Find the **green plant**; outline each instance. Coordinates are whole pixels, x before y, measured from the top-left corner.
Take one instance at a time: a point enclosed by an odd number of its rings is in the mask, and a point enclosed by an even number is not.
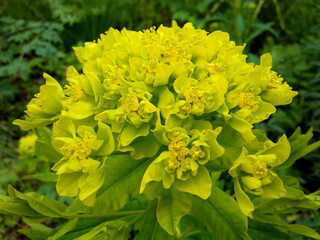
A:
[[[297,179],[285,172],[294,162],[319,146],[320,142],[308,144],[312,136],[311,131],[304,135],[298,130],[289,138],[284,135],[274,142],[269,140],[265,132],[254,128],[254,124],[264,121],[276,111],[276,106],[289,104],[297,93],[272,69],[272,59],[270,54],[261,55],[260,65],[245,63],[246,56],[242,53],[244,46],[236,46],[227,33],[217,31],[208,35],[205,31],[196,29],[189,22],[182,29],[175,24],[170,28],[161,26],[140,32],[111,29],[96,42],[89,42],[75,50],[78,59],[83,65],[83,73],[79,73],[74,67],[69,67],[67,73],[67,84],[64,89],[51,75],[44,74],[46,82],[27,106],[25,120],[15,120],[14,124],[18,125],[24,130],[35,129],[45,131],[46,135],[39,149],[54,162],[52,169],[58,176],[56,187],[59,196],[76,197],[70,206],[33,192],[22,193],[10,186],[8,190],[9,196],[0,196],[0,213],[20,215],[31,228],[19,231],[32,238],[65,239],[128,239],[131,233],[137,239],[262,239],[267,228],[272,237],[280,239],[295,239],[297,233],[320,240],[320,234],[303,225],[286,223],[281,217],[302,210],[319,209],[319,192],[307,195],[300,189]],[[65,223],[53,230],[48,227],[56,219],[67,219]]]
[[[286,45],[270,43],[265,45],[265,51],[270,51],[275,59],[275,69],[284,76],[294,89],[300,89],[299,94],[291,105],[279,109],[268,121],[259,125],[268,132],[271,137],[286,132],[293,132],[299,125],[304,132],[313,127],[315,138],[319,140],[320,134],[320,124],[319,117],[320,97],[319,78],[320,74],[319,69],[320,64],[318,57],[320,53],[319,32],[314,30],[309,30],[307,34],[297,42],[293,44],[286,44]],[[318,160],[320,156],[319,148],[301,161],[297,162],[293,167],[293,172],[300,180],[305,190],[311,192],[317,190],[317,183],[320,176]]]
[[[50,168],[51,167],[50,160],[54,161],[56,152],[50,151],[50,147],[46,143],[51,138],[50,131],[44,128],[39,128],[37,131],[37,137],[34,133],[20,138],[17,150],[17,155],[12,156],[5,158],[3,158],[0,166],[0,191],[2,195],[6,195],[6,188],[10,183],[21,191],[33,191],[51,198],[58,199],[63,202],[68,202],[68,199],[59,197],[58,196],[55,190],[54,184],[56,180],[55,174],[51,173]],[[1,226],[0,231],[0,239],[23,239],[26,237],[16,230],[24,227],[25,229],[26,225],[19,216],[9,216],[4,212],[0,211],[1,216],[0,217]],[[51,152],[50,157],[45,154],[49,152]]]
[[[38,75],[44,70],[50,72],[55,72],[55,69],[59,68],[63,71],[60,61],[59,50],[62,43],[59,34],[63,29],[61,24],[45,22],[27,22],[21,19],[20,20],[7,17],[2,17],[0,20],[1,27],[0,32],[0,49],[1,53],[0,62],[0,111],[3,118],[0,124],[1,128],[1,135],[5,138],[12,135],[7,130],[6,121],[11,121],[19,116],[21,110],[20,105],[15,104],[16,101],[24,101],[37,91],[38,86],[41,80]]]
[[[59,34],[63,29],[62,25],[57,23],[43,22],[27,22],[23,20],[19,20],[8,17],[2,17],[0,21],[2,25],[1,32],[1,52],[2,50],[0,75],[2,78],[6,77],[15,80],[19,78],[26,82],[31,76],[31,72],[34,74],[44,68],[51,73],[59,61],[58,50],[58,46],[62,43]]]
[[[80,39],[83,41],[88,41],[95,38],[108,27],[120,28],[127,27],[125,28],[140,30],[145,28],[154,24],[159,24],[162,22],[166,22],[170,23],[172,21],[157,11],[160,6],[159,1],[129,0],[116,1],[108,0],[75,0],[71,1],[61,0],[43,0],[47,3],[51,13],[52,18],[64,24],[65,28],[63,38],[65,46],[70,47],[77,43]]]

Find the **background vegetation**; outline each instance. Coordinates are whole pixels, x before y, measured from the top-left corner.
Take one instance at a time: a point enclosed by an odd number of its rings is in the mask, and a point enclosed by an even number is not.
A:
[[[316,0],[155,0],[40,0],[2,0],[0,4],[0,193],[5,194],[8,183],[13,184],[17,190],[33,190],[56,199],[54,184],[48,179],[41,179],[46,183],[39,186],[33,177],[23,177],[51,169],[49,164],[41,158],[21,158],[16,150],[19,139],[24,133],[11,124],[14,119],[23,117],[25,106],[44,81],[42,73],[47,72],[63,83],[66,66],[78,64],[73,54],[72,46],[82,45],[86,41],[96,39],[109,28],[140,30],[161,24],[170,26],[173,19],[180,25],[191,21],[196,27],[205,29],[209,32],[219,29],[228,32],[237,45],[245,43],[249,61],[258,62],[261,54],[270,51],[274,59],[274,67],[294,89],[300,93],[290,106],[281,108],[266,122],[257,126],[267,131],[271,139],[277,139],[283,132],[290,136],[298,126],[305,132],[313,126],[314,138],[320,140],[320,2]],[[306,193],[318,190],[320,175],[319,149],[296,163],[290,171],[298,177]],[[15,229],[24,227],[19,218],[4,217],[0,215],[0,239],[24,239]],[[320,218],[318,212],[290,216],[288,221],[302,223],[320,231]],[[55,222],[47,225],[54,226]]]

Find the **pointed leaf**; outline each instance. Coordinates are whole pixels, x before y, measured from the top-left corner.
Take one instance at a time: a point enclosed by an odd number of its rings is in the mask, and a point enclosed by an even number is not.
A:
[[[32,217],[40,217],[43,216],[31,208],[27,202],[27,201],[11,197],[5,196],[0,196],[0,214],[12,214],[21,216]]]
[[[100,224],[93,228],[88,232],[73,240],[77,240],[98,239],[107,239],[105,238],[99,238],[99,235],[104,236],[104,237],[109,236],[108,240],[109,239],[126,240],[127,238],[127,230],[126,226],[127,222],[119,220],[116,220],[112,221],[104,222]],[[103,234],[106,233],[108,234]]]
[[[33,192],[26,193],[24,194],[16,190],[11,186],[10,185],[8,191],[11,197],[12,196],[13,196],[23,200],[27,201],[31,208],[43,215],[45,216],[54,217],[60,217],[64,215],[64,212],[66,208],[66,206],[58,201],[52,200],[44,196],[37,193]]]
[[[181,192],[174,188],[170,188],[167,195],[159,197],[157,209],[157,218],[159,223],[170,235],[174,235],[181,218],[186,215],[191,211],[192,207],[193,198],[190,194]]]
[[[55,240],[63,236],[67,233],[73,230],[77,224],[78,220],[76,217],[75,219],[73,219],[69,221],[60,228],[58,230],[55,234],[49,237],[48,236],[48,240]]]
[[[291,166],[295,161],[303,157],[316,149],[320,147],[320,141],[315,142],[311,144],[307,144],[311,139],[313,135],[312,133],[313,129],[309,129],[307,133],[303,134],[301,134],[301,129],[297,128],[293,134],[288,139],[291,146],[291,153],[289,159],[285,162],[279,166],[275,168],[277,170],[287,168]]]
[[[105,163],[106,168],[105,171],[105,178],[104,183],[101,187],[97,194],[95,204],[93,208],[87,208],[82,205],[78,200],[72,203],[66,212],[71,214],[80,210],[88,211],[97,213],[101,213],[118,210],[125,206],[129,200],[139,193],[139,189],[141,180],[145,171],[150,163],[152,159],[144,161],[144,160],[137,161],[132,159],[129,154],[127,155],[115,155],[108,157]]]
[[[314,230],[306,226],[297,224],[289,224],[285,226],[285,228],[292,232],[305,236],[307,236],[316,239],[320,239],[320,234],[318,233]]]
[[[23,218],[24,222],[30,226],[30,228],[24,228],[17,231],[25,235],[31,239],[33,240],[37,240],[46,239],[46,238],[50,233],[52,230],[52,229],[45,225],[40,223],[34,222],[26,218]]]
[[[136,240],[165,240],[163,239],[170,240],[174,240],[174,237],[169,235],[160,225],[157,221],[156,213],[156,209],[153,209],[144,216],[143,221],[143,222],[140,229],[139,230],[139,234],[133,239]]]
[[[207,229],[214,237],[214,239],[243,240],[248,240],[252,239],[247,235],[248,225],[247,218],[241,211],[237,202],[230,196],[225,193],[217,187],[213,187],[211,196],[207,200],[203,200],[194,196],[193,212],[196,218],[197,218],[204,223]]]
[[[250,222],[249,220],[249,227],[248,231],[249,235],[252,239],[265,240],[271,240],[269,239],[276,240],[289,240],[290,238],[291,237],[287,234],[282,232],[278,229],[270,224],[262,223],[255,221],[251,220]]]
[[[55,173],[51,172],[49,173],[38,173],[30,175],[24,176],[23,179],[34,179],[45,182],[56,182],[58,178],[58,177]]]
[[[278,226],[283,227],[292,232],[302,235],[310,237],[316,239],[320,239],[320,234],[317,233],[317,232],[310,228],[306,226],[297,224],[288,224],[281,219],[278,215],[262,214],[255,214],[253,219],[262,222],[269,223]]]

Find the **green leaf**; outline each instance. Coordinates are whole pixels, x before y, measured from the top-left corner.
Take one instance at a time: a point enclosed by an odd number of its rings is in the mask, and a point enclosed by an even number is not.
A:
[[[301,235],[310,237],[316,239],[320,239],[320,234],[318,233],[314,230],[306,226],[297,224],[289,224],[283,227],[287,228],[286,229],[290,231]]]
[[[297,224],[288,224],[281,219],[278,215],[262,214],[254,214],[254,220],[266,223],[269,223],[277,226],[282,227],[292,232],[302,235],[310,237],[316,239],[320,239],[320,235],[317,232],[310,228],[306,226]]]
[[[317,199],[312,197],[312,195],[306,195],[300,190],[289,187],[286,187],[287,193],[286,195],[279,199],[275,199],[257,198],[253,200],[256,209],[254,213],[285,213],[290,212],[301,209],[304,210],[306,209],[311,210],[311,209],[315,210],[320,207],[320,203]]]
[[[55,234],[49,237],[48,236],[48,240],[55,240],[63,236],[67,233],[71,231],[76,227],[78,220],[76,217],[75,219],[73,219],[69,221],[61,227],[58,230]]]
[[[295,161],[303,157],[316,149],[320,147],[320,141],[318,141],[308,145],[308,143],[311,139],[313,135],[312,133],[313,129],[309,129],[307,133],[305,134],[301,134],[301,129],[297,128],[293,134],[288,139],[291,146],[291,154],[288,160],[276,168],[276,170],[287,168],[291,166]]]
[[[67,232],[62,236],[57,239],[59,240],[73,240],[78,237],[89,232],[89,231],[107,220],[106,218],[96,218],[92,219],[78,219],[76,226],[72,230]],[[50,236],[51,236],[57,232],[55,231],[56,232],[52,232]]]
[[[156,212],[155,208],[154,210],[149,211],[143,218],[141,227],[139,230],[139,234],[133,239],[136,240],[165,240],[163,239],[170,240],[174,240],[175,238],[167,233],[160,225],[157,221]]]
[[[41,215],[30,207],[28,203],[24,200],[18,199],[13,197],[3,196],[0,195],[0,214],[12,214],[21,216],[32,217],[39,217],[43,216]]]
[[[31,227],[29,228],[20,229],[17,231],[25,235],[31,239],[34,240],[39,240],[46,239],[46,238],[50,233],[52,230],[52,229],[43,224],[35,222],[26,218],[23,218],[24,222],[28,224]]]
[[[128,239],[127,236],[127,228],[126,226],[127,222],[119,220],[113,220],[115,221],[110,221],[102,223],[92,229],[88,232],[73,240],[79,240],[98,239],[111,239],[124,240]],[[105,238],[99,238],[103,236]]]
[[[252,31],[248,37],[246,38],[245,42],[247,43],[251,41],[260,35],[264,32],[267,31],[271,33],[275,36],[277,37],[278,35],[276,31],[272,28],[273,23],[271,22],[267,22],[269,23],[257,23],[251,24]]]
[[[58,178],[58,177],[55,173],[49,172],[51,173],[40,173],[24,176],[23,179],[34,179],[39,180],[45,182],[56,182]]]
[[[248,233],[250,237],[254,240],[256,239],[261,240],[271,240],[269,239],[276,240],[289,240],[290,238],[291,237],[287,234],[282,232],[278,229],[270,224],[262,223],[255,221],[249,219],[249,226]]]
[[[45,216],[54,217],[60,217],[64,216],[64,211],[65,213],[66,206],[58,201],[52,200],[42,195],[32,192],[26,193],[24,194],[16,190],[11,186],[9,186],[8,190],[10,197],[14,197],[27,201],[31,208],[43,215]]]
[[[5,167],[1,164],[0,167],[3,169],[0,169],[0,186],[3,185],[5,185],[9,183],[12,184],[18,181],[19,179],[17,175],[11,170],[10,169]]]
[[[158,199],[157,213],[157,217],[158,221],[162,228],[164,228],[170,235],[174,235],[181,218],[191,212],[192,206],[193,198],[190,194],[181,192],[173,187],[167,191],[168,195],[160,196]]]
[[[118,210],[125,206],[129,200],[139,193],[140,183],[143,175],[146,169],[150,163],[152,159],[144,161],[142,160],[138,161],[134,160],[128,155],[115,155],[108,157],[105,163],[106,168],[105,173],[105,179],[104,183],[98,192],[96,198],[96,202],[93,208],[87,208],[77,201],[71,204],[66,212],[71,214],[80,210],[88,211],[98,213],[105,213],[105,212]]]
[[[247,235],[248,225],[247,218],[241,211],[237,202],[230,196],[225,193],[217,187],[213,187],[211,196],[207,200],[203,200],[199,198],[195,197],[194,199],[193,208],[192,212],[194,213],[195,217],[205,224],[207,231],[211,233],[214,237],[214,239],[242,240],[248,240],[252,239]]]

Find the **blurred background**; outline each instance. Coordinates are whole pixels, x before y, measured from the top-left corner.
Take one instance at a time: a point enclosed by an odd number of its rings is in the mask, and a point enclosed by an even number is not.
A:
[[[35,191],[56,197],[52,191],[54,183],[47,179],[47,184],[41,186],[34,179],[23,176],[37,173],[41,169],[50,170],[50,166],[37,159],[34,152],[24,153],[23,146],[19,148],[19,138],[29,133],[21,132],[18,127],[11,125],[14,119],[23,118],[26,105],[44,82],[43,72],[49,73],[64,85],[66,68],[70,65],[79,66],[73,53],[72,46],[82,46],[84,42],[96,39],[109,28],[137,30],[141,30],[162,24],[169,27],[174,19],[181,26],[187,22],[192,22],[195,27],[204,29],[210,32],[217,30],[227,31],[237,44],[246,44],[245,52],[248,56],[248,60],[258,64],[260,55],[266,52],[272,53],[274,69],[299,93],[290,106],[282,107],[267,121],[256,126],[265,130],[274,141],[284,133],[290,136],[298,126],[306,133],[313,126],[314,140],[320,140],[320,0],[149,0],[1,0],[0,7],[0,194],[6,194],[7,183],[13,184],[20,191]],[[319,150],[298,161],[288,171],[299,179],[304,191],[308,193],[319,189],[320,169],[320,152]],[[11,230],[19,223],[19,219],[0,216],[0,239],[24,239]],[[290,221],[302,223],[314,228],[320,228],[320,223],[313,225],[308,224],[309,215],[300,214],[292,215]],[[30,138],[26,144],[35,141]]]

